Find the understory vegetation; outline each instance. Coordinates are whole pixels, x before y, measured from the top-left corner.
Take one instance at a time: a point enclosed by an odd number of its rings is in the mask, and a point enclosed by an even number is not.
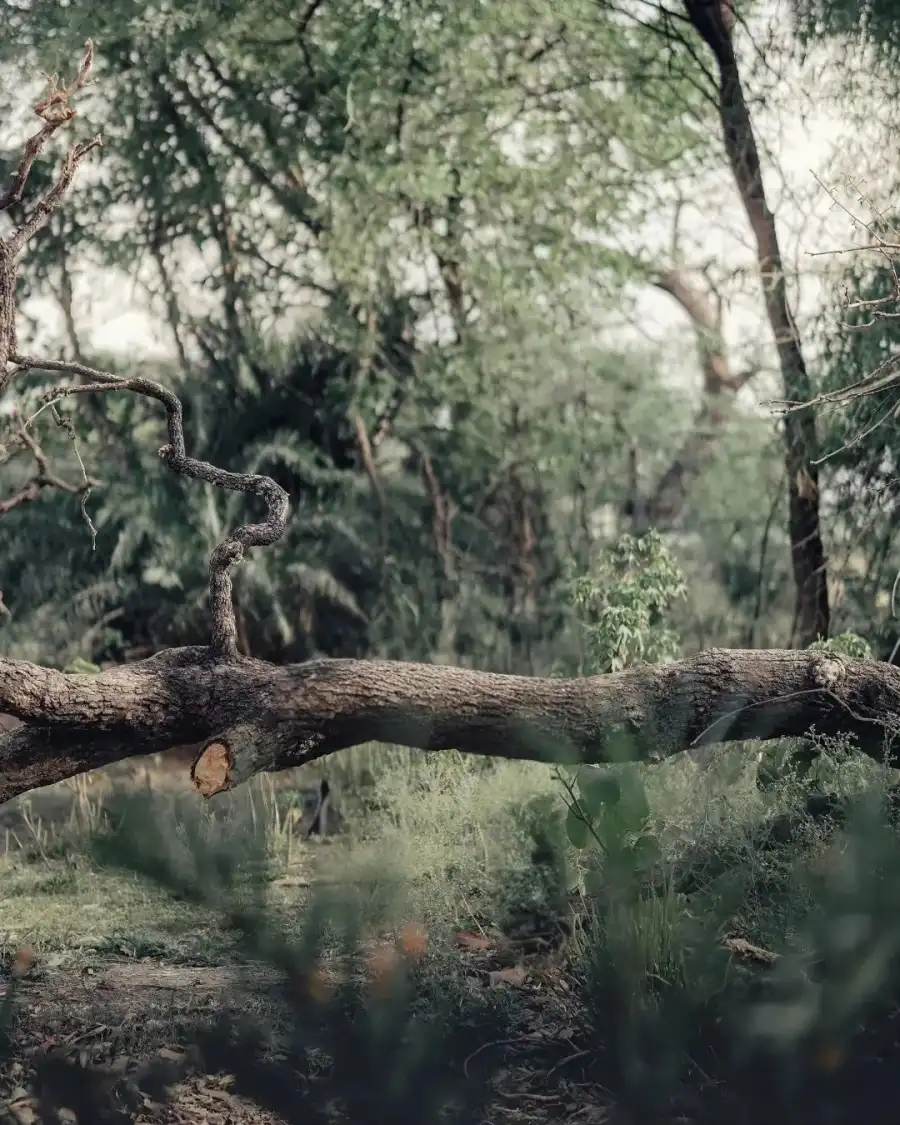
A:
[[[828,678],[837,669],[882,669],[889,685],[900,653],[897,359],[898,20],[883,2],[659,3],[389,0],[153,0],[86,5],[33,0],[0,6],[0,675],[0,770],[23,793],[0,808],[0,1121],[21,1125],[527,1122],[791,1125],[894,1121],[900,1094],[900,788],[895,734],[876,697],[854,720],[878,729],[864,755],[852,739],[803,725],[801,738],[771,738],[784,698],[768,683],[759,741],[708,744],[722,697],[746,713],[748,695],[665,681],[666,666],[709,649],[824,651],[808,693],[832,720],[844,704]],[[431,752],[380,743],[297,751],[305,766],[273,774],[251,705],[265,700],[266,747],[287,742],[275,668],[323,658],[311,675],[329,720],[328,671],[335,658],[410,662],[557,681],[597,675],[623,693],[643,664],[662,668],[588,766],[558,737],[554,765],[522,760],[524,740]],[[224,710],[254,748],[252,780],[202,802],[195,781],[201,727],[234,768],[228,737],[178,695],[193,671],[195,699],[223,666],[252,669],[257,700]],[[188,746],[150,756],[126,740],[109,684],[146,659],[153,667],[150,738],[167,706]],[[710,723],[692,745],[635,746],[644,708],[682,737],[687,705]],[[38,665],[83,695],[12,689]],[[323,774],[332,795],[328,833],[309,836]],[[36,744],[64,760],[52,787],[29,755]],[[95,717],[84,701],[101,682],[110,708]],[[71,718],[82,742],[53,742]],[[88,39],[81,70],[70,85],[73,53]]]
[[[304,839],[310,787],[303,774],[266,776],[204,807],[162,758],[92,774],[15,801],[4,808],[5,851],[0,866],[8,1005],[3,1016],[13,1085],[5,1103],[9,1115],[64,1106],[84,1120],[158,1120],[167,1107],[195,1114],[229,1110],[233,1120],[370,1120],[373,1112],[409,1122],[503,1120],[511,1111],[529,1119],[710,1120],[740,1112],[742,1120],[820,1120],[827,1108],[876,1114],[886,1091],[876,1060],[890,1034],[900,930],[900,853],[891,798],[896,773],[853,753],[852,746],[813,741],[721,746],[699,763],[683,757],[652,767],[628,764],[570,769],[370,745],[350,750],[330,773],[344,798],[342,831],[317,844]],[[677,637],[664,624],[671,600],[684,595],[684,577],[657,535],[621,541],[569,589],[583,636],[586,673],[677,655]],[[33,1089],[21,1086],[23,1044],[34,1071]],[[860,639],[845,635],[828,646],[856,650]],[[87,1005],[95,1027],[80,1026]]]

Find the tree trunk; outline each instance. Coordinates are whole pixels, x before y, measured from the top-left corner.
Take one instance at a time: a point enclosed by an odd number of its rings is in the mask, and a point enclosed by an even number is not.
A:
[[[732,41],[734,17],[729,0],[684,0],[688,18],[714,54],[719,72],[719,107],[727,156],[757,244],[757,255],[768,320],[774,334],[786,399],[799,404],[814,398],[797,331],[788,303],[783,264],[773,215],[765,197],[759,155]],[[829,607],[824,554],[819,523],[818,471],[815,462],[817,446],[815,418],[810,410],[785,415],[786,462],[789,493],[789,524],[795,592],[794,638],[801,647],[829,633]]]
[[[900,728],[900,669],[884,663],[852,660],[829,652],[712,650],[673,664],[640,666],[616,674],[568,680],[521,677],[428,664],[322,659],[282,667],[239,656],[215,657],[208,648],[172,649],[146,660],[93,675],[67,674],[19,661],[0,658],[0,709],[25,723],[0,735],[0,801],[115,761],[193,742],[200,746],[191,771],[198,792],[210,797],[263,772],[293,768],[360,743],[376,740],[427,750],[455,749],[467,753],[536,761],[602,763],[628,756],[655,763],[687,748],[721,742],[807,735],[812,728],[823,735],[850,734],[870,756],[892,762],[897,759],[885,731]]]
[[[656,287],[672,296],[689,316],[695,333],[703,377],[703,404],[691,430],[669,466],[660,478],[654,491],[641,505],[635,505],[635,530],[642,531],[647,526],[670,524],[679,518],[685,505],[691,480],[703,464],[709,460],[726,421],[730,403],[749,378],[748,374],[736,375],[731,371],[723,337],[720,313],[700,290],[693,286],[681,269],[670,269],[655,282]]]

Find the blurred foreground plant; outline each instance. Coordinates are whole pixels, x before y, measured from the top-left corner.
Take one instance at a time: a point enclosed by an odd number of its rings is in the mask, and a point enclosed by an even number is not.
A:
[[[223,1009],[215,1020],[196,1018],[183,1035],[184,1063],[154,1063],[114,1086],[101,1075],[88,1076],[79,1062],[49,1056],[36,1065],[35,1081],[50,1122],[59,1106],[70,1107],[83,1122],[130,1121],[145,1094],[163,1102],[186,1073],[232,1075],[232,1092],[288,1122],[333,1121],[336,1108],[342,1120],[359,1123],[380,1120],[416,1124],[479,1120],[488,1095],[488,1085],[475,1067],[463,1079],[461,1063],[479,1042],[478,1018],[490,1020],[487,1010],[462,1009],[449,994],[429,993],[427,1004],[422,1001],[422,961],[427,952],[427,934],[416,926],[406,926],[393,944],[366,941],[357,915],[337,889],[306,904],[299,939],[277,924],[267,903],[267,845],[264,827],[195,816],[176,821],[170,806],[148,794],[136,794],[124,816],[108,822],[91,843],[93,862],[148,878],[171,895],[196,906],[199,914],[212,911],[233,939],[236,961],[273,969],[268,986],[248,976],[250,987],[266,987],[271,998],[264,1019]],[[489,1036],[498,1034],[497,1023],[479,1029]]]

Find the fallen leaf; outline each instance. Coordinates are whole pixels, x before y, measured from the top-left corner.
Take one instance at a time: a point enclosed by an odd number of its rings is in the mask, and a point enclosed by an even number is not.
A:
[[[368,958],[368,967],[370,974],[370,989],[375,995],[386,996],[392,987],[398,963],[398,955],[395,947],[383,942]]]
[[[15,956],[12,966],[13,975],[19,976],[30,970],[36,964],[36,958],[34,953],[30,946],[25,945],[18,950]]]
[[[526,977],[526,972],[523,966],[519,965],[499,970],[494,970],[489,973],[489,983],[491,987],[496,987],[500,985],[508,985],[516,987],[520,987],[525,983]]]
[[[486,936],[468,932],[460,932],[455,935],[455,944],[460,948],[472,951],[485,951],[491,949],[493,944]]]
[[[415,924],[408,924],[401,929],[399,944],[403,952],[412,959],[417,960],[423,957],[427,951],[428,941],[428,935],[424,928]]]

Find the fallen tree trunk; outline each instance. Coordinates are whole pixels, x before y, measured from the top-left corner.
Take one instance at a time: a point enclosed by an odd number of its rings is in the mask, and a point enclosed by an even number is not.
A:
[[[190,771],[198,793],[210,797],[263,772],[294,768],[360,743],[382,740],[424,750],[455,749],[467,753],[537,761],[600,763],[620,759],[625,738],[629,757],[659,762],[684,749],[722,742],[820,734],[850,734],[874,758],[899,761],[890,734],[900,728],[900,668],[885,663],[853,660],[831,652],[784,650],[709,650],[679,662],[635,667],[615,674],[567,680],[520,677],[429,664],[321,659],[285,667],[202,648],[181,648],[97,674],[68,674],[19,661],[0,658],[0,709],[24,721],[20,728],[0,733],[0,801],[119,760],[194,742],[201,746]]]

